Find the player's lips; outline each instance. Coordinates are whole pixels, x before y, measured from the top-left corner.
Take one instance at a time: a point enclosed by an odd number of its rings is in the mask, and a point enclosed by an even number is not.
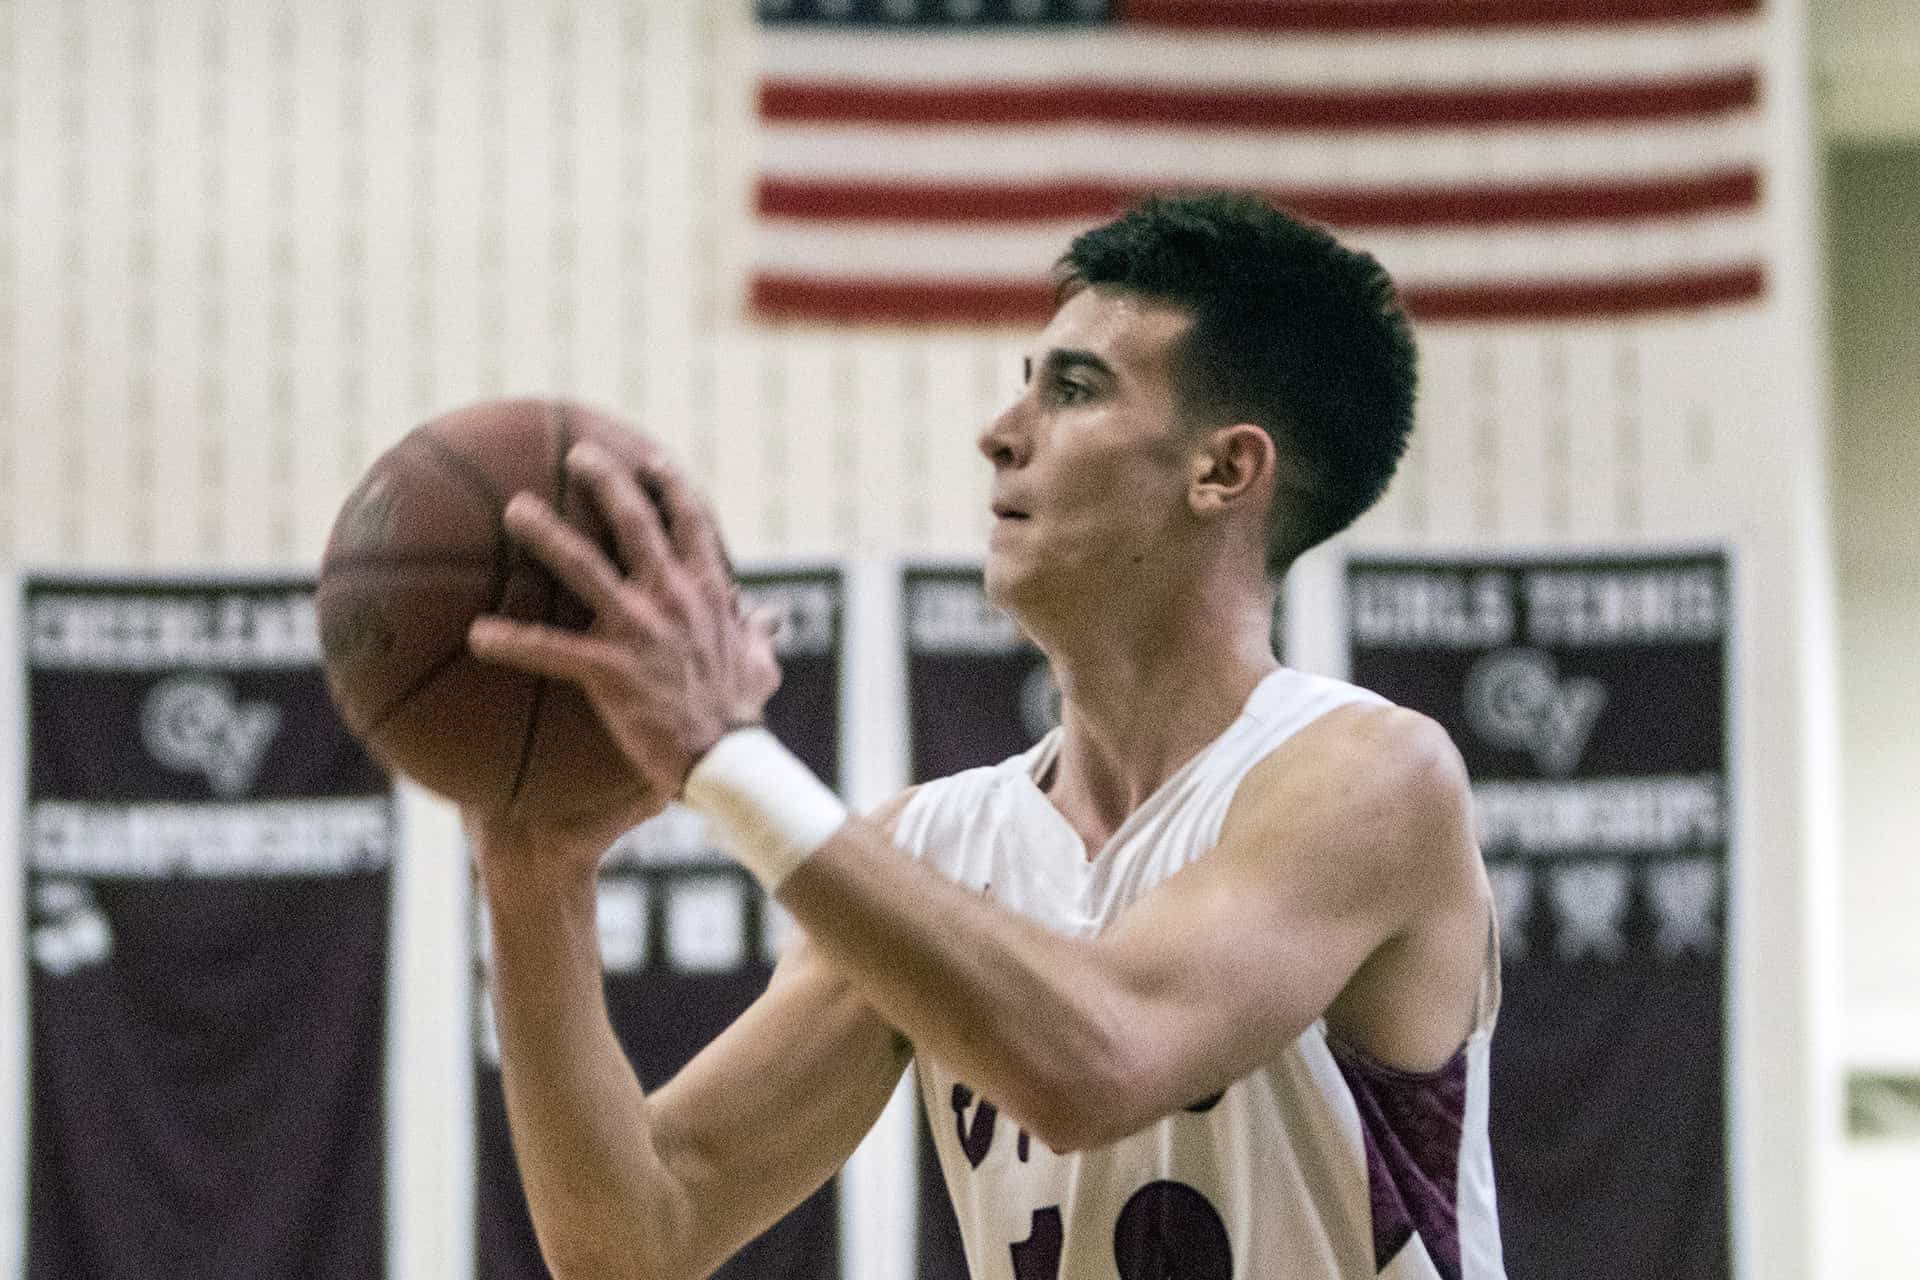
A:
[[[993,515],[999,519],[1028,519],[1028,513],[1004,503],[994,502],[991,508]]]

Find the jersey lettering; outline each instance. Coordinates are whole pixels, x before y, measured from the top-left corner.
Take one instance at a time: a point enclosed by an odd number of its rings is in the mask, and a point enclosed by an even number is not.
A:
[[[1115,1222],[1112,1251],[1119,1280],[1232,1280],[1233,1254],[1225,1223],[1205,1195],[1187,1184],[1162,1179],[1143,1186],[1130,1197]],[[1065,1244],[1062,1217],[1058,1205],[1034,1210],[1029,1237],[1009,1245],[1015,1280],[1057,1280]]]
[[[963,1084],[955,1082],[949,1100],[955,1116],[956,1133],[971,1168],[978,1169],[990,1151],[996,1128],[997,1110],[992,1103],[982,1098],[970,1124],[965,1114],[976,1098],[972,1090]]]
[[[1062,1217],[1058,1206],[1050,1206],[1034,1211],[1030,1235],[1026,1240],[1013,1243],[1010,1250],[1016,1280],[1056,1280],[1064,1244]]]
[[[1191,1186],[1176,1181],[1160,1180],[1148,1184],[1132,1195],[1118,1217],[1114,1230],[1114,1257],[1121,1280],[1231,1280],[1233,1268],[1231,1244],[1224,1221],[1206,1196]]]

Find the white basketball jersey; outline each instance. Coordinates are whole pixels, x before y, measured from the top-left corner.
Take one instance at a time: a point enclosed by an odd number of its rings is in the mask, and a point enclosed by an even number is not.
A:
[[[1491,945],[1474,1027],[1462,1050],[1438,1072],[1414,1075],[1385,1067],[1335,1040],[1318,1021],[1262,1067],[1224,1091],[1104,1148],[1058,1156],[935,1061],[917,1062],[918,1079],[975,1280],[1504,1280],[1487,1131],[1488,1048],[1497,1001],[1497,946]],[[1066,935],[1097,936],[1162,881],[1214,847],[1235,790],[1250,768],[1298,730],[1341,704],[1382,699],[1352,685],[1281,668],[1260,682],[1239,718],[1130,815],[1096,859],[1039,788],[1059,748],[1058,730],[1022,756],[925,785],[907,805],[896,828],[896,842],[952,879]]]

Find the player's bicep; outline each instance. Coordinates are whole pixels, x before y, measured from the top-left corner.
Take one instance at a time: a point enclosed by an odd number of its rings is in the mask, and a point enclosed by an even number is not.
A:
[[[1271,1057],[1325,1012],[1369,957],[1406,925],[1421,900],[1422,851],[1461,824],[1460,785],[1445,763],[1451,747],[1421,728],[1368,709],[1364,718],[1335,713],[1275,752],[1249,773],[1228,813],[1217,848],[1140,901],[1102,941],[1153,1039],[1149,1076],[1166,1093],[1165,1106],[1176,1106],[1198,1085],[1202,1094],[1237,1079]]]
[[[656,1146],[684,1195],[685,1210],[698,1225],[692,1236],[726,1243],[713,1265],[772,1224],[837,1172],[883,1111],[909,1059],[907,1044],[828,966],[814,957],[804,943],[786,960],[765,994],[651,1098]]]

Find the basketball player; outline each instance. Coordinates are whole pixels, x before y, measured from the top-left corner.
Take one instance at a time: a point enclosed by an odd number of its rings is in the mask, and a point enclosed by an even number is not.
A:
[[[1269,647],[1272,576],[1367,509],[1387,483],[1411,426],[1415,351],[1388,279],[1373,260],[1249,197],[1153,200],[1075,241],[1059,265],[1059,307],[1029,355],[1024,390],[978,439],[994,475],[986,586],[1050,658],[1064,696],[1062,726],[1024,756],[918,787],[870,818],[855,817],[754,721],[777,678],[764,628],[737,617],[711,515],[664,459],[648,468],[667,520],[606,454],[581,445],[568,461],[615,531],[618,565],[524,494],[509,507],[509,528],[597,611],[586,634],[483,618],[470,637],[480,657],[581,684],[657,798],[684,797],[805,928],[765,995],[672,1081],[644,1097],[604,1014],[595,942],[595,863],[615,834],[647,813],[619,812],[591,829],[538,829],[470,819],[493,931],[497,1015],[509,1119],[540,1242],[557,1276],[701,1277],[831,1176],[876,1119],[908,1061],[915,1065],[974,1276],[982,1280],[1501,1278],[1485,1106],[1498,954],[1461,760],[1436,724],[1355,687],[1281,668]]]

